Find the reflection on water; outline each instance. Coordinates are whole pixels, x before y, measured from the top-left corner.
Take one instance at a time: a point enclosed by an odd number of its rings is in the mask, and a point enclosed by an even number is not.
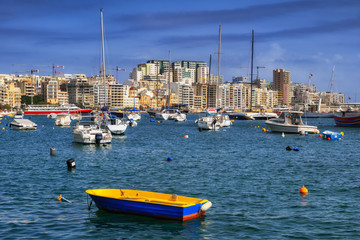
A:
[[[173,220],[161,219],[143,216],[109,213],[105,211],[96,209],[89,212],[86,224],[90,227],[94,227],[98,232],[116,230],[127,236],[137,238],[142,236],[146,232],[151,233],[152,236],[156,236],[160,238],[163,236],[172,236],[171,239],[177,238],[182,239],[203,239],[209,237],[207,232],[208,224],[205,224],[204,217],[184,222]]]

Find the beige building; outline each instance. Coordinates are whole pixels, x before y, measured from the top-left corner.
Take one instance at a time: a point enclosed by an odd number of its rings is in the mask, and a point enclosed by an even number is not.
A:
[[[5,99],[4,103],[9,105],[14,108],[16,107],[20,107],[21,105],[21,91],[19,87],[16,87],[16,86],[15,82],[12,82],[8,84],[6,90]]]
[[[68,93],[67,91],[58,91],[58,102],[60,105],[64,105],[69,104]]]
[[[51,78],[46,80],[41,83],[41,88],[43,99],[45,103],[54,104],[58,104],[58,88],[59,90],[58,80],[54,78]]]

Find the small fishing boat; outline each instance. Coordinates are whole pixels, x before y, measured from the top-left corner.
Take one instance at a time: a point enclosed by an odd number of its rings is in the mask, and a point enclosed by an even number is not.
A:
[[[10,127],[14,130],[35,130],[37,129],[37,125],[33,122],[28,119],[24,119],[16,118],[10,123]]]
[[[90,189],[86,191],[99,209],[111,212],[148,216],[152,217],[170,219],[185,221],[200,217],[205,214],[205,211],[211,207],[212,203],[208,200],[175,195],[176,194],[169,194],[137,190],[119,189]]]
[[[288,111],[286,112],[282,112],[279,118],[273,118],[266,121],[265,122],[270,128],[272,132],[294,133],[299,133],[303,134],[310,133],[314,133],[318,134],[319,132],[318,128],[316,126],[312,126],[304,124],[302,120],[301,115],[304,113],[300,111]]]
[[[344,110],[340,108],[340,109],[334,112],[334,119],[337,126],[346,127],[360,127],[360,109],[354,109],[351,107],[350,107],[345,110]]]
[[[334,132],[332,131],[327,130],[323,132],[322,131],[323,139],[332,140],[338,140],[342,138],[343,137],[343,133]]]

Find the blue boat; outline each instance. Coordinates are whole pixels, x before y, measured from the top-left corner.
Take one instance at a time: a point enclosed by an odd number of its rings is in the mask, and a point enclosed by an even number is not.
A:
[[[87,192],[95,203],[98,208],[109,212],[129,214],[149,216],[152,217],[178,220],[185,221],[199,217],[205,214],[206,210],[211,207],[212,203],[208,200],[175,195],[176,194],[168,194],[144,191],[123,189],[90,189],[85,191]]]
[[[343,133],[334,132],[332,131],[327,130],[323,132],[322,131],[323,139],[332,140],[338,140],[342,138],[343,137]]]

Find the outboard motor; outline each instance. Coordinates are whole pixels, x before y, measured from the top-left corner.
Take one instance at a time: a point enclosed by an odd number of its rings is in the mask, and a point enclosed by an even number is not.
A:
[[[102,138],[103,138],[102,133],[96,133],[95,138],[95,143],[98,145],[100,145]]]

